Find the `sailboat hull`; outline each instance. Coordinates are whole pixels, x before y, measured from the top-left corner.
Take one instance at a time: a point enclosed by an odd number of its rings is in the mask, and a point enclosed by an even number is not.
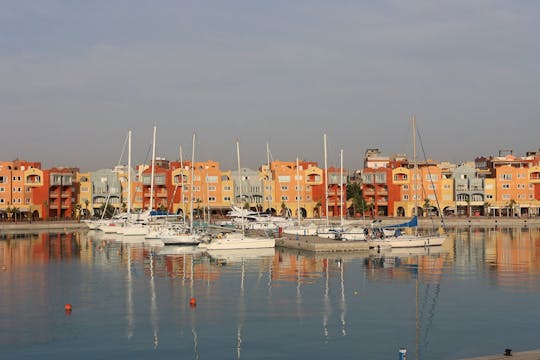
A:
[[[426,236],[403,235],[396,237],[387,237],[377,241],[383,243],[388,244],[393,248],[407,248],[422,247],[439,246],[443,244],[446,239],[446,236],[442,235]]]

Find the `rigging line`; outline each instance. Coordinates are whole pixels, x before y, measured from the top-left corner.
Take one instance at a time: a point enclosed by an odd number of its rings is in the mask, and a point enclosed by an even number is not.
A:
[[[430,167],[428,166],[427,165],[427,170],[430,180],[431,185],[434,190],[434,194],[437,205],[437,206],[441,220],[441,224],[443,228],[444,229],[445,229],[445,225],[444,220],[440,206],[439,201],[435,187],[433,182],[433,178],[430,171]],[[425,160],[427,164],[427,159],[425,151],[421,137],[420,132],[418,128],[416,128],[416,131],[420,145],[421,150],[424,157],[424,162]],[[432,218],[432,222],[433,224],[433,220]]]
[[[110,188],[107,184],[107,195],[103,210],[103,212],[101,215],[101,220],[103,220],[108,206],[111,194],[110,192]],[[117,164],[118,165],[120,165],[127,145],[129,135],[126,135],[126,136],[122,150],[119,160]],[[113,215],[115,215],[117,209],[113,210]],[[130,169],[126,170],[130,172]]]

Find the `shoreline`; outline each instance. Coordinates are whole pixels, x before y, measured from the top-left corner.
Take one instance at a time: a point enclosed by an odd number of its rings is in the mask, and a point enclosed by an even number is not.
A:
[[[508,217],[446,217],[442,219],[434,217],[432,218],[418,218],[418,227],[427,227],[440,226],[443,222],[446,227],[466,226],[485,227],[495,227],[499,226],[512,227],[540,227],[540,217],[522,218],[516,217],[512,218]],[[41,230],[84,230],[88,228],[84,222],[75,220],[67,220],[65,221],[45,221],[23,222],[4,222],[0,223],[0,231]],[[384,217],[380,217],[375,219],[385,225],[394,225],[407,221],[408,218]],[[364,219],[352,218],[346,218],[343,225],[350,225],[355,224],[368,225],[372,223],[374,219],[369,218]],[[303,221],[320,223],[324,221],[323,219],[306,219]],[[334,224],[339,224],[339,219],[331,218],[330,221]]]

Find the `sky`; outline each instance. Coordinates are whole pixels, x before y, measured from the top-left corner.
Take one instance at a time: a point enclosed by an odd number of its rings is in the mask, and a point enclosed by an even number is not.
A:
[[[516,156],[540,149],[540,2],[536,0],[410,0],[334,0],[226,0],[207,1],[157,0],[48,0],[42,1],[3,0],[0,9],[0,160],[42,161],[42,167],[75,166],[86,172],[127,163],[126,135],[132,129],[132,163],[150,163],[153,126],[157,128],[156,155],[172,160],[192,157],[192,135],[196,134],[195,161],[216,160],[224,170],[237,168],[236,141],[240,144],[241,167],[257,168],[267,161],[267,143],[272,160],[309,160],[324,166],[324,133],[328,166],[340,166],[342,148],[344,166],[352,170],[363,167],[363,155],[367,148],[379,148],[384,156],[402,152],[412,157],[412,115],[420,135],[416,142],[424,147],[417,157],[459,163],[481,156],[497,155],[500,149],[512,149]]]

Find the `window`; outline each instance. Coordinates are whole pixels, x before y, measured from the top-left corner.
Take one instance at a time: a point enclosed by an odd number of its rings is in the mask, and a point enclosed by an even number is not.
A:
[[[225,196],[224,199],[224,201],[226,201],[230,202],[231,201],[231,197],[227,196]]]
[[[210,202],[216,202],[216,198],[212,196],[213,197],[209,197],[208,200]]]
[[[426,177],[426,181],[438,181],[438,175],[436,174],[427,174]]]
[[[302,186],[300,184],[299,186],[295,186],[295,190],[297,191],[301,191],[302,190]]]
[[[278,181],[281,182],[290,182],[290,176],[278,176]]]
[[[501,174],[500,179],[500,180],[511,181],[512,179],[512,174]]]
[[[487,196],[486,194],[486,199],[491,199],[489,200],[493,199],[493,195],[488,194]]]
[[[224,191],[231,191],[231,186],[224,186]]]
[[[208,189],[210,191],[216,191],[216,187],[214,186],[209,186]]]
[[[509,189],[510,188],[510,184],[502,184],[502,188],[505,189]]]
[[[281,186],[281,190],[283,191],[287,191],[288,190],[288,186]]]
[[[218,177],[216,176],[207,176],[206,179],[207,182],[210,183],[217,183],[218,181]]]
[[[403,190],[408,190],[409,189],[409,185],[405,184],[403,186]]]
[[[7,182],[7,178],[4,176],[0,176],[0,183],[5,183]]]
[[[429,184],[428,189],[431,190],[436,190],[436,186],[432,184]]]
[[[297,196],[296,195],[295,200],[299,201],[297,200],[301,201],[302,200],[302,196]]]
[[[5,192],[5,188],[4,187],[0,187],[0,193],[1,193]]]
[[[288,196],[281,196],[281,200],[284,201],[288,201]]]
[[[405,194],[404,196],[403,194],[403,199],[404,201],[408,201],[409,199],[409,195]]]
[[[511,198],[509,194],[504,194],[503,193],[502,198],[506,200]]]

